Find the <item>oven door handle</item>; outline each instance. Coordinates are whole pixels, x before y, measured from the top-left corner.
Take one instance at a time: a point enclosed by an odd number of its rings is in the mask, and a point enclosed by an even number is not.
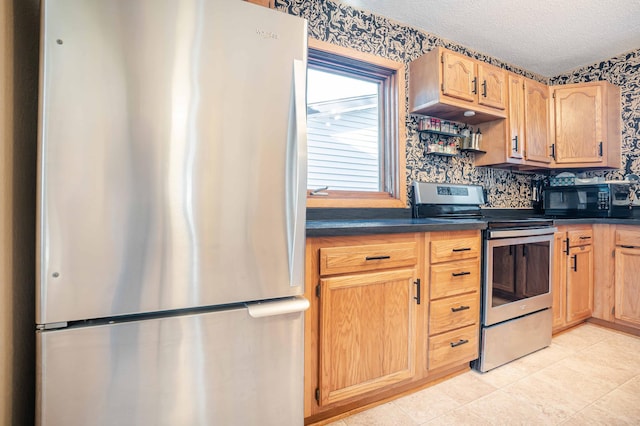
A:
[[[503,238],[536,236],[553,234],[557,231],[557,227],[543,227],[541,228],[511,229],[496,229],[488,231],[488,237],[491,239]]]

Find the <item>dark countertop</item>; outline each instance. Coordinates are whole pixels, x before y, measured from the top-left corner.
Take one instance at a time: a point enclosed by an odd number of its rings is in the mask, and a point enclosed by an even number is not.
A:
[[[640,226],[640,218],[635,217],[633,218],[554,218],[553,220],[555,225],[582,224],[612,224],[633,225]]]
[[[477,229],[481,230],[487,228],[487,219],[465,219],[431,218],[417,219],[411,218],[411,213],[409,209],[400,209],[400,212],[394,213],[392,217],[387,216],[388,212],[374,211],[350,212],[346,215],[339,215],[334,212],[329,216],[322,217],[316,212],[309,214],[306,226],[306,237],[321,237],[384,234],[396,233],[450,231]],[[552,218],[554,225],[587,224],[620,224],[640,226],[640,216],[630,218]],[[491,218],[521,218],[528,217],[545,218],[545,216],[528,209],[487,209],[482,213]]]
[[[485,229],[487,225],[486,220],[478,219],[442,219],[438,218],[416,219],[410,218],[408,219],[367,219],[345,220],[316,220],[308,221],[306,225],[306,237],[313,237],[343,236],[419,232],[447,231],[477,229]]]

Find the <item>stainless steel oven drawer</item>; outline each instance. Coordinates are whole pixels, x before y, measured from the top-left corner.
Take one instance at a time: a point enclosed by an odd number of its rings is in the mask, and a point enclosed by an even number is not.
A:
[[[550,308],[507,321],[482,329],[480,357],[476,363],[475,368],[481,372],[485,372],[550,345],[552,337],[552,312]]]

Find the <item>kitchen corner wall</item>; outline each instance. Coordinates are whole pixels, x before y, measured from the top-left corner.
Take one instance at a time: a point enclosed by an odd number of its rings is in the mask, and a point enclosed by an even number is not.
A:
[[[35,385],[35,231],[37,108],[38,67],[39,0],[0,0],[0,7],[0,426],[19,425],[34,425]]]
[[[499,61],[433,35],[371,13],[358,10],[330,0],[275,0],[275,8],[293,15],[304,17],[308,20],[310,36],[323,41],[377,55],[407,64],[436,46],[442,46],[448,49],[461,52],[475,58],[542,82],[548,83],[545,78]],[[412,181],[461,183],[483,185],[488,191],[488,205],[492,207],[505,208],[531,208],[529,183],[531,176],[494,168],[474,167],[473,153],[464,153],[455,157],[448,157],[424,154],[425,144],[418,138],[416,117],[407,115],[406,136],[406,151],[407,185]],[[406,73],[409,85],[410,79],[407,67]]]
[[[623,168],[619,171],[587,172],[588,176],[604,176],[615,180],[628,173],[640,173],[640,132],[639,128],[640,106],[640,50],[591,66],[581,68],[569,74],[556,77],[551,80],[478,53],[452,42],[377,15],[349,7],[331,0],[275,0],[275,8],[293,15],[304,17],[309,21],[309,36],[325,41],[402,62],[406,64],[437,46],[464,53],[474,58],[545,83],[558,84],[605,79],[622,87],[622,117],[623,131],[622,158]],[[424,143],[419,140],[415,117],[407,115],[406,138],[407,186],[414,179],[427,182],[442,182],[478,184],[488,189],[488,206],[502,208],[531,208],[529,183],[532,176],[506,170],[474,166],[472,153],[464,153],[457,157],[441,157],[424,154]],[[411,84],[407,67],[407,84]]]
[[[605,80],[620,87],[622,100],[621,111],[622,143],[621,149],[622,155],[622,166],[620,170],[601,172],[589,172],[588,176],[603,176],[608,179],[620,179],[625,175],[631,173],[640,174],[640,48],[617,56],[593,65],[582,67],[565,74],[550,79],[550,84],[554,85]]]

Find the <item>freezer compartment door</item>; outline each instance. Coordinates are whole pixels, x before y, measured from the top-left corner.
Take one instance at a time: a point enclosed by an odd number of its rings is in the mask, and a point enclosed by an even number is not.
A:
[[[239,0],[44,0],[39,178],[38,324],[285,297],[303,293],[306,174],[306,20]]]
[[[290,302],[276,302],[276,307],[256,310],[243,308],[198,314],[37,333],[37,425],[115,425],[303,425],[303,313],[299,311],[309,305],[306,299],[297,299]]]

